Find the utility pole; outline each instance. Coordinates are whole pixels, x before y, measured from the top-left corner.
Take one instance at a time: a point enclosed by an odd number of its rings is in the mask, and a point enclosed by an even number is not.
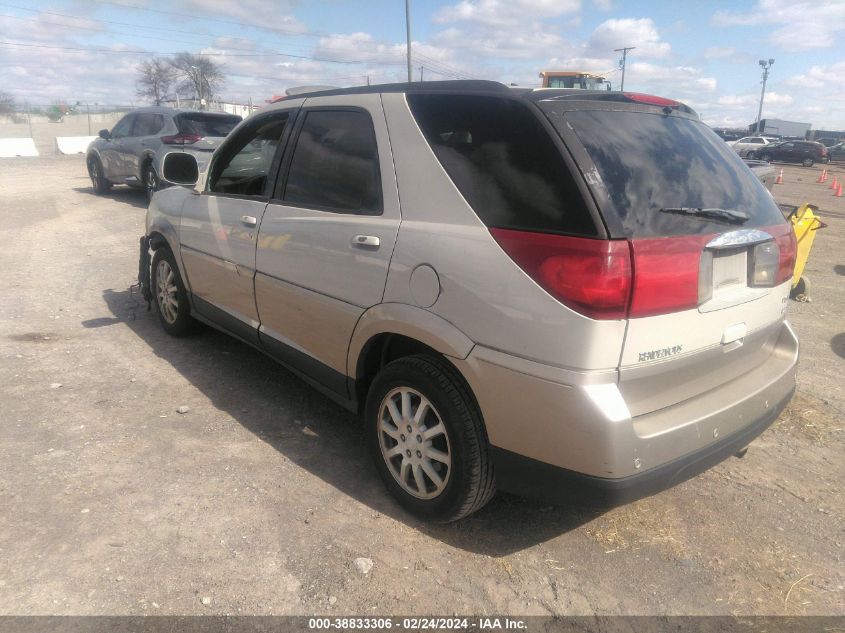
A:
[[[411,29],[410,6],[410,0],[405,0],[406,22],[406,36],[407,58],[407,79],[410,84],[412,81],[412,64],[411,41]]]
[[[763,70],[762,88],[755,129],[757,134],[760,134],[760,126],[765,92],[767,80],[771,67],[775,61],[775,60],[771,58],[767,60],[759,60],[759,64]]]
[[[420,72],[420,82],[422,82],[424,81],[423,76],[424,78],[424,66],[420,66],[419,68]]]
[[[624,87],[626,64],[626,59],[628,51],[635,49],[637,47],[625,47],[618,49],[614,49],[614,52],[622,52],[622,57],[619,63],[622,73],[621,80],[620,91],[624,91]]]

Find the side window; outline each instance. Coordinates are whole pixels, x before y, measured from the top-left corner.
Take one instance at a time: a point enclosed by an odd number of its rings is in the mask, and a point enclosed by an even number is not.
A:
[[[136,115],[130,114],[127,115],[116,124],[111,133],[112,138],[121,138],[129,136]]]
[[[381,211],[381,190],[376,138],[371,119],[367,112],[356,110],[313,110],[308,112],[296,142],[289,169],[283,199],[288,204],[345,212],[377,214]]]
[[[759,144],[763,144],[764,142],[765,141],[761,138],[756,137],[751,140],[754,143]]]
[[[786,150],[791,150],[796,146],[792,143],[785,143],[785,144],[781,146],[781,149]]]
[[[249,196],[264,196],[268,176],[278,147],[288,120],[288,114],[269,118],[263,117],[249,126],[241,130],[239,134],[215,161],[209,178],[208,191],[212,193]]]
[[[595,236],[596,227],[574,178],[548,131],[526,105],[515,100],[497,97],[462,95],[410,94],[407,99],[413,114],[431,148],[455,185],[483,223],[489,227]]]
[[[162,114],[146,113],[139,113],[136,117],[133,128],[132,135],[137,137],[154,135],[161,131],[164,126],[164,118]]]

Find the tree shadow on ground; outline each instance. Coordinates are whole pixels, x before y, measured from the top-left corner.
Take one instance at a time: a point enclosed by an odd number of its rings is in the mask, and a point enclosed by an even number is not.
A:
[[[164,333],[153,312],[148,312],[140,297],[128,291],[105,290],[103,298],[114,318],[95,319],[96,326],[123,323],[150,347],[151,351],[169,363],[218,408],[290,460],[334,487],[379,512],[457,548],[496,557],[504,556],[552,539],[600,516],[601,510],[577,506],[557,507],[501,493],[484,509],[462,521],[447,525],[425,523],[405,512],[389,495],[379,478],[365,445],[362,427],[356,416],[335,404],[259,351],[211,328],[205,328],[187,339],[175,339]]]

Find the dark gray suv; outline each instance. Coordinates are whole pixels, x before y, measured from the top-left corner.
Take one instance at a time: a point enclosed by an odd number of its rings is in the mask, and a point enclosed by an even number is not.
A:
[[[236,115],[203,111],[181,110],[164,107],[148,107],[135,110],[124,116],[111,130],[100,130],[99,137],[91,143],[87,150],[87,167],[95,193],[104,194],[114,184],[125,184],[146,190],[149,199],[156,190],[169,184],[161,178],[161,161],[166,153],[177,151],[192,153],[202,167],[207,162],[213,151],[242,118]]]

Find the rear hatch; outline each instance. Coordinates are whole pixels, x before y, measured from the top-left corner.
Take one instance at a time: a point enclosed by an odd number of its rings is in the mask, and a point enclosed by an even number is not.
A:
[[[177,115],[174,120],[180,133],[168,138],[167,144],[180,145],[186,150],[194,152],[213,152],[237,124],[243,119],[239,116],[221,113],[195,112],[185,112]]]
[[[537,104],[565,141],[589,185],[612,240],[624,240],[629,244],[632,278],[627,330],[620,360],[620,390],[634,417],[671,406],[747,375],[772,356],[785,314],[795,252],[794,236],[770,194],[739,157],[688,108],[676,102],[648,96],[616,93],[592,99],[567,96],[539,98]]]

